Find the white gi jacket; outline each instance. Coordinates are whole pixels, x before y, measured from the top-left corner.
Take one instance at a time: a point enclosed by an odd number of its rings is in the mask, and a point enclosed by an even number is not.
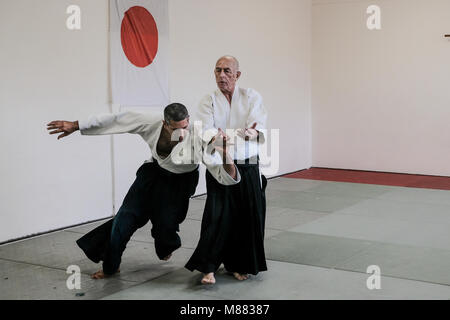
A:
[[[265,143],[265,135],[261,130],[266,130],[267,112],[263,104],[263,100],[260,94],[253,89],[246,89],[236,86],[233,94],[231,106],[225,96],[219,89],[208,95],[203,98],[200,103],[197,114],[197,120],[202,121],[203,129],[205,132],[203,136],[205,140],[209,142],[216,133],[219,128],[226,132],[226,129],[239,129],[250,128],[255,123],[257,124],[255,129],[259,131],[259,143]],[[234,148],[230,148],[230,154],[234,160],[243,160],[256,157],[258,154],[258,141],[244,141],[242,138],[236,137]]]
[[[237,169],[237,180],[233,179],[222,166],[222,159],[216,151],[212,156],[202,151],[206,144],[199,135],[194,135],[192,128],[183,140],[174,147],[170,155],[163,159],[157,154],[157,145],[163,125],[163,116],[153,113],[122,112],[115,114],[103,114],[90,117],[86,120],[79,121],[79,128],[82,135],[102,135],[124,133],[130,133],[139,134],[149,146],[152,156],[147,162],[152,162],[154,158],[162,168],[173,173],[179,174],[193,171],[197,169],[199,162],[203,161],[209,171],[218,182],[224,185],[231,185],[239,183],[241,178]],[[198,161],[193,161],[194,157]],[[175,163],[172,159],[176,159]]]

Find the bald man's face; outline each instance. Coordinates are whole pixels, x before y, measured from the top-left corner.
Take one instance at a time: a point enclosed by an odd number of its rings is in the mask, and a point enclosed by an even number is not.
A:
[[[237,65],[233,59],[224,58],[219,60],[216,64],[215,71],[216,82],[219,89],[225,94],[232,94],[234,90],[236,82],[239,78],[241,74],[241,72],[237,70]]]

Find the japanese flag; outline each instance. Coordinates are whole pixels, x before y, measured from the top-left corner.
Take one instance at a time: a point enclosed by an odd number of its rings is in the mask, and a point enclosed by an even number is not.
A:
[[[111,75],[112,96],[114,104],[129,106],[166,106],[169,101],[168,76],[168,30],[168,0],[110,0],[110,41]]]

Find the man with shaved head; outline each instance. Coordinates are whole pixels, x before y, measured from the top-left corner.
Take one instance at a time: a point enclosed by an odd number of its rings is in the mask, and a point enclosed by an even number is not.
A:
[[[241,176],[241,182],[233,186],[224,186],[217,183],[210,174],[206,172],[207,190],[207,198],[203,215],[200,239],[194,253],[186,265],[187,269],[192,271],[197,270],[204,274],[201,282],[206,285],[215,283],[214,274],[223,262],[225,270],[232,273],[237,280],[246,280],[249,274],[256,274],[267,269],[264,250],[264,237],[266,202],[265,197],[266,178],[260,174],[259,166],[258,145],[264,142],[265,137],[262,130],[266,128],[267,113],[263,105],[262,98],[259,93],[252,89],[239,88],[236,84],[241,75],[238,59],[232,56],[224,56],[219,58],[215,66],[214,72],[218,90],[204,97],[199,105],[198,118],[202,121],[203,129],[210,134],[202,135],[206,142],[225,130],[224,138],[231,140],[235,147],[230,149],[230,153]]]

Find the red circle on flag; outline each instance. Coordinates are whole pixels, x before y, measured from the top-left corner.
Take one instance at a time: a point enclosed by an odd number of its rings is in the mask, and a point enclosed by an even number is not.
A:
[[[131,63],[136,66],[142,68],[146,67],[154,61],[158,50],[158,31],[156,23],[153,17],[149,11],[143,7],[139,6],[135,6],[126,11],[121,26],[121,42],[123,50],[126,56]]]

